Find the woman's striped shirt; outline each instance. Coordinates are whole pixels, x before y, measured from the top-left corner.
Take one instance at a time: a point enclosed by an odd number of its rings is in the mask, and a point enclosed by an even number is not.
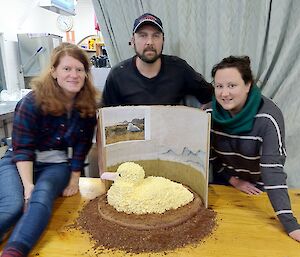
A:
[[[211,153],[210,160],[213,165],[213,170],[214,174],[222,175],[227,182],[232,175],[258,185],[266,190],[272,205],[279,219],[288,233],[300,228],[298,223],[292,212],[286,181],[287,176],[283,169],[286,157],[284,122],[283,116],[279,108],[268,98],[262,96],[262,104],[256,116],[252,130],[250,132],[241,134],[230,134],[223,132],[223,128],[213,122],[211,133]],[[213,109],[207,109],[210,113]]]

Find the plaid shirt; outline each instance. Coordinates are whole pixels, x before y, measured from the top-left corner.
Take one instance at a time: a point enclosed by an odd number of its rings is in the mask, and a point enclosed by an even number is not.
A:
[[[83,169],[86,156],[92,144],[92,140],[96,123],[96,116],[89,118],[81,118],[77,110],[73,110],[70,117],[68,118],[67,114],[59,116],[43,115],[35,103],[34,93],[31,92],[18,102],[15,110],[12,137],[13,150],[14,154],[13,162],[24,161],[35,161],[35,150],[43,151],[54,150],[62,150],[67,151],[68,147],[72,147],[73,151],[72,158],[70,159],[71,171],[80,171]]]

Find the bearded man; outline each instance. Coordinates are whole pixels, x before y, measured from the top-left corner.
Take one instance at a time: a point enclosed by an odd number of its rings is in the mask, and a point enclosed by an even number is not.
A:
[[[187,95],[195,96],[200,103],[204,104],[212,100],[213,86],[205,80],[201,74],[197,72],[184,60],[176,56],[166,55],[162,54],[164,42],[164,32],[161,20],[156,16],[149,13],[145,13],[136,19],[134,23],[131,44],[135,51],[136,55],[131,58],[121,62],[112,68],[107,78],[103,93],[102,102],[102,106],[135,105],[175,105],[182,104]]]

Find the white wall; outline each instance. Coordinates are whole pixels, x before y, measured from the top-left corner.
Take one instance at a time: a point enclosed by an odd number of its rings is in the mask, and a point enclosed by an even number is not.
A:
[[[57,27],[56,21],[58,14],[39,7],[39,0],[12,0],[8,1],[4,0],[0,0],[0,33],[3,33],[3,58],[7,88],[10,92],[24,87],[23,75],[19,73],[20,65],[17,43],[17,33],[49,33],[59,35],[63,37],[63,41],[65,41],[65,32],[60,31]],[[94,27],[94,12],[92,4],[92,0],[78,0],[75,13],[73,29],[75,33],[75,42],[78,43],[83,38],[89,35],[96,34]]]

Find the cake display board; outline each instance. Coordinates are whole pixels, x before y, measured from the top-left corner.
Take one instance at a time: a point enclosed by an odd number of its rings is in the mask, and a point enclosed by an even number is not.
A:
[[[98,162],[100,176],[105,171],[115,172],[121,163],[131,161],[140,164],[144,169],[147,176],[161,176],[180,183],[189,187],[201,197],[206,208],[207,206],[208,184],[209,156],[210,115],[199,109],[182,106],[122,106],[118,107],[107,107],[99,109],[97,134]],[[106,182],[107,190],[111,183]]]

